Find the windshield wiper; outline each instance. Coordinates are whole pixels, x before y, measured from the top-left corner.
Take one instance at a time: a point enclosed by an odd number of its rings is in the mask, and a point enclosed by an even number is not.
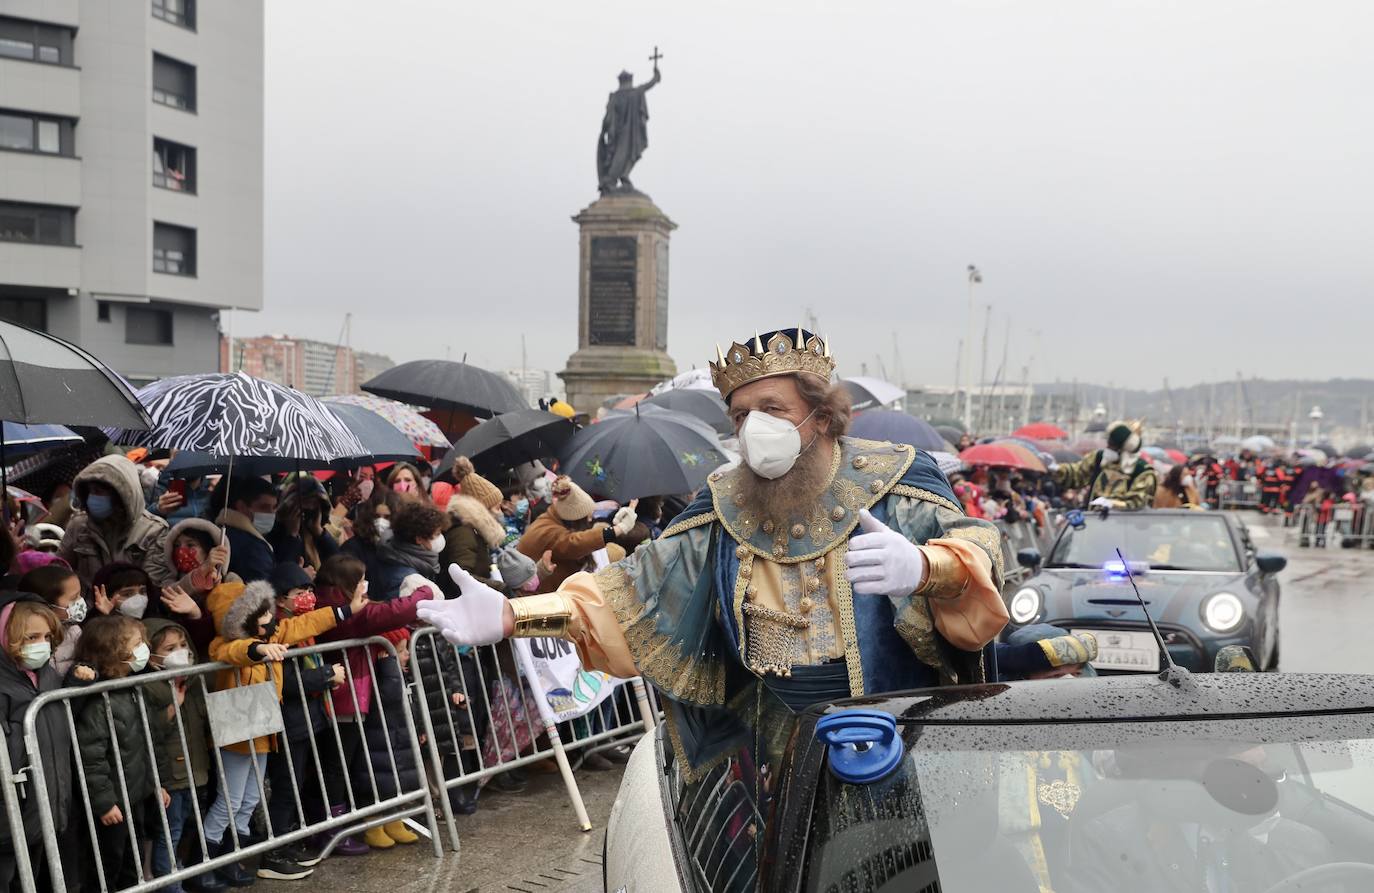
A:
[[[1058,563],[1048,564],[1045,566],[1050,569],[1060,568],[1075,569],[1092,569],[1101,570],[1103,565],[1097,564],[1093,564],[1074,562],[1056,562]]]

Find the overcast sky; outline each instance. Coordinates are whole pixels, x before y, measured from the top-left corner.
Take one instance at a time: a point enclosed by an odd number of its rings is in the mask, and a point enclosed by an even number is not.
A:
[[[576,347],[578,230],[569,218],[596,198],[594,148],[606,97],[622,67],[646,80],[652,47],[661,46],[663,81],[649,93],[649,147],[632,178],[681,228],[672,236],[669,349],[681,369],[706,363],[720,342],[817,315],[845,374],[894,370],[892,332],[899,334],[901,375],[911,384],[951,382],[967,319],[966,264],[982,268],[976,341],[982,340],[983,304],[994,305],[988,377],[1000,363],[1005,328],[1011,322],[1011,380],[1077,378],[1148,388],[1217,378],[1367,376],[1374,319],[1374,121],[1368,98],[1374,79],[1374,3],[1247,0],[1153,2],[599,2],[266,0],[266,310],[239,316],[238,333],[282,332],[334,342],[351,310],[354,346],[405,359],[452,356],[494,368],[518,367],[523,333],[531,367],[559,370]]]

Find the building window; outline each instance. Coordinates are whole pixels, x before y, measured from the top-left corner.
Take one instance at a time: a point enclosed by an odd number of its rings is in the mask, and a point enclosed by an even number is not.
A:
[[[21,325],[40,331],[46,331],[46,301],[41,298],[20,297],[0,294],[0,318]]]
[[[152,15],[170,23],[195,31],[195,0],[152,0]]]
[[[71,28],[8,17],[0,16],[0,57],[34,61],[50,64],[71,64],[72,32]]]
[[[125,309],[126,330],[125,339],[127,344],[150,345],[173,345],[173,321],[171,311],[138,306],[130,306]]]
[[[153,101],[188,111],[194,111],[196,107],[196,71],[195,67],[156,53],[153,54]]]
[[[72,142],[72,123],[68,121],[9,111],[0,111],[0,149],[70,155]]]
[[[153,143],[153,185],[175,191],[195,193],[195,165],[196,149],[161,138],[155,137]]]
[[[74,233],[75,210],[58,206],[42,205],[0,201],[0,241],[71,246],[75,244]]]
[[[97,318],[99,322],[111,322],[111,306],[109,301],[97,301]]]
[[[155,272],[195,277],[196,233],[194,229],[162,223],[154,223],[153,268]]]

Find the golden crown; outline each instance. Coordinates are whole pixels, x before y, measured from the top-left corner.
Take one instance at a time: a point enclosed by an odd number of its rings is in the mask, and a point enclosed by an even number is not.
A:
[[[710,364],[712,380],[724,399],[728,399],[732,392],[743,385],[768,377],[789,374],[810,373],[829,383],[835,370],[828,339],[823,339],[798,327],[793,333],[781,330],[771,333],[765,338],[757,334],[746,344],[735,342],[723,353],[717,344],[718,361]]]

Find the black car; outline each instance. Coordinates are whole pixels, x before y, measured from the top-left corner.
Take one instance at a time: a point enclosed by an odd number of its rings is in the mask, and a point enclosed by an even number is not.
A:
[[[733,752],[691,781],[673,758],[664,729],[644,738],[632,759],[607,829],[606,866],[607,891],[922,891],[952,893],[1144,893],[1227,890],[1242,893],[1354,892],[1374,890],[1374,676],[1177,672],[1174,683],[1154,675],[964,686],[816,705],[781,730],[782,753],[760,759],[772,734]]]
[[[1192,510],[1157,510],[1140,512],[1084,513],[1077,526],[1065,523],[1043,560],[1036,550],[1023,550],[1017,557],[1035,573],[1008,590],[1006,599],[1011,621],[1003,635],[1029,623],[1047,623],[1071,630],[1092,632],[1098,640],[1099,656],[1093,665],[1100,673],[1160,671],[1160,654],[1117,551],[1126,559],[1141,595],[1164,636],[1172,661],[1194,672],[1211,670],[1218,650],[1231,644],[1250,647],[1263,671],[1277,669],[1279,657],[1279,572],[1287,565],[1284,556],[1256,550],[1242,521],[1229,514]]]

